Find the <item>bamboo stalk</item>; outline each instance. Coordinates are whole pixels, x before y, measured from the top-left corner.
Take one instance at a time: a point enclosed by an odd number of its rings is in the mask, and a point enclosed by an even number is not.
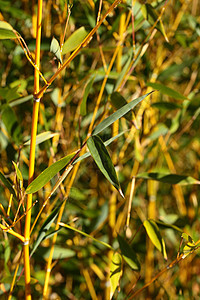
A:
[[[24,246],[24,262],[25,284],[25,288],[26,300],[31,300],[30,277],[30,271],[29,248],[30,233],[31,219],[32,195],[33,194],[29,194],[27,198],[26,209],[27,212],[25,222],[24,239],[25,237]],[[31,137],[30,154],[29,165],[29,177],[28,184],[30,184],[33,179],[35,163],[35,157],[36,137],[37,131],[38,115],[39,109],[40,99],[36,98],[34,99],[33,108],[32,122]],[[34,94],[38,93],[39,89],[39,76],[40,58],[40,54],[41,32],[42,10],[42,0],[38,0],[37,21],[36,44],[35,63],[37,67],[34,72]]]

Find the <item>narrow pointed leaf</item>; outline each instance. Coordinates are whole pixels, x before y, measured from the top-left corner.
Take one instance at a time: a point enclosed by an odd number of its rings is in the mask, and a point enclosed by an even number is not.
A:
[[[65,54],[72,51],[76,49],[84,39],[86,37],[87,33],[87,32],[84,27],[81,27],[78,29],[70,35],[70,36],[66,41],[63,46],[62,53],[63,54]]]
[[[47,140],[52,138],[53,137],[60,134],[56,133],[52,133],[49,131],[45,131],[47,132],[44,132],[40,134],[39,133],[36,137],[36,145],[37,145]],[[25,145],[23,146],[29,146],[30,144],[30,140],[29,140],[23,144]]]
[[[36,240],[33,248],[30,255],[32,256],[34,252],[35,252],[39,245],[45,237],[52,224],[55,220],[58,215],[60,208],[62,203],[57,207],[55,208],[47,218],[41,228],[38,234],[38,236]]]
[[[82,102],[81,103],[80,109],[80,113],[83,117],[84,116],[87,114],[87,107],[86,109],[87,100],[88,96],[93,84],[95,77],[93,77],[88,83],[85,89]]]
[[[151,82],[147,83],[147,86],[149,86],[155,89],[160,91],[163,94],[168,95],[168,96],[178,100],[187,100],[187,97],[186,97],[178,92],[162,84],[158,83],[149,83]]]
[[[50,47],[50,53],[51,51],[62,65],[61,49],[60,48],[59,42],[53,37]]]
[[[75,152],[66,156],[53,164],[49,167],[44,170],[36,179],[32,181],[30,185],[27,187],[26,192],[28,194],[34,193],[36,192],[48,183],[58,172],[66,166],[75,154]]]
[[[125,105],[127,104],[127,102],[122,95],[118,92],[113,92],[110,97],[112,105],[114,106],[114,108],[118,110],[119,109]],[[127,119],[128,121],[132,121],[132,112],[130,111],[123,116],[123,117]]]
[[[4,21],[0,21],[0,39],[15,39],[16,37],[16,36],[13,31],[13,27],[8,23]]]
[[[147,3],[147,4],[142,5],[141,10],[144,17],[149,23],[149,24],[153,26],[156,21],[157,21],[159,16],[158,15],[156,11],[153,7],[152,5]],[[168,39],[163,25],[162,20],[159,20],[156,26],[156,27],[163,35],[167,42],[168,42]]]
[[[23,180],[22,174],[18,167],[16,163],[13,161],[13,164],[15,168],[17,177],[20,181],[24,181]]]
[[[199,181],[194,178],[190,176],[180,175],[176,174],[172,174],[154,173],[149,173],[145,172],[147,173],[142,173],[137,175],[138,178],[148,179],[158,181],[165,183],[171,184],[188,185],[196,184],[200,184],[200,181]]]
[[[114,113],[104,120],[99,124],[95,127],[92,133],[92,135],[95,135],[99,133],[106,128],[112,124],[117,120],[123,116],[136,106],[136,105],[153,92],[153,91],[151,92],[146,94],[138,98],[133,100],[129,103],[125,105],[121,108],[119,109]]]
[[[0,172],[0,179],[6,187],[7,187],[11,194],[13,194],[14,198],[16,198],[15,190],[13,189],[12,185],[9,180],[5,177],[3,173]]]
[[[59,225],[69,229],[78,233],[86,237],[91,239],[96,242],[110,249],[113,249],[110,245],[102,241],[101,241],[86,233],[71,226],[67,224],[65,224],[61,222],[60,221]]]
[[[164,241],[161,235],[158,227],[154,221],[152,220],[145,220],[143,224],[145,228],[150,239],[154,245],[163,255],[166,260],[167,258],[167,257],[165,245]]]
[[[119,283],[119,281],[122,275],[122,258],[120,254],[116,252],[113,255],[110,270],[110,298],[111,300],[117,287]]]
[[[119,133],[119,134],[111,138],[105,142],[104,143],[105,146],[108,146],[109,145],[115,140],[127,131],[129,130],[126,130]],[[91,155],[89,151],[88,153],[86,153],[81,156],[74,161],[73,164],[77,163],[77,162],[82,160],[90,156]]]
[[[101,139],[97,136],[91,136],[87,141],[87,145],[92,156],[97,165],[101,171],[111,184],[119,191],[120,187],[116,172],[114,166],[107,150]]]
[[[126,262],[133,270],[138,271],[140,270],[140,264],[138,260],[137,256],[135,252],[125,240],[119,235],[117,237],[119,244],[121,252],[123,258]]]

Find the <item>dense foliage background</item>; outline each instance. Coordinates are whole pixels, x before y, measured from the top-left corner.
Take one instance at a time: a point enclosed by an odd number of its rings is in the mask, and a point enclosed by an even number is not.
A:
[[[32,248],[45,221],[54,209],[67,197],[62,222],[80,231],[60,227],[55,246],[49,288],[49,299],[109,299],[110,269],[113,251],[81,233],[87,233],[92,237],[108,244],[129,258],[119,263],[119,287],[112,299],[129,299],[133,293],[141,288],[185,250],[184,246],[189,241],[192,245],[199,240],[200,225],[198,200],[199,196],[200,145],[199,114],[200,93],[199,52],[200,34],[199,1],[126,1],[116,7],[103,23],[89,44],[85,46],[48,89],[41,101],[38,128],[38,133],[47,132],[56,133],[37,145],[35,177],[56,161],[80,148],[87,136],[94,110],[98,108],[94,127],[104,119],[116,111],[113,103],[120,93],[128,102],[151,91],[157,90],[135,107],[134,113],[117,121],[99,134],[103,142],[122,132],[107,148],[118,175],[125,199],[118,192],[105,178],[91,157],[81,161],[76,173],[71,172],[63,184],[49,200],[32,233],[31,244]],[[10,192],[2,178],[8,179],[16,192],[20,210],[19,215],[23,215],[24,201],[23,194],[28,184],[29,146],[23,144],[30,139],[31,128],[33,81],[33,68],[16,39],[0,39],[0,57],[1,61],[0,76],[1,84],[0,93],[1,115],[0,150],[0,171],[6,177],[1,177],[0,193],[1,213],[4,226],[6,213],[14,221],[18,204],[13,201],[9,214]],[[176,264],[140,293],[134,299],[200,299],[199,252],[195,251]],[[43,1],[43,12],[41,54],[41,72],[47,80],[55,73],[60,63],[50,49],[53,36],[61,42],[68,13],[66,1],[49,1]],[[0,20],[8,22],[24,38],[34,60],[36,21],[36,1],[8,1],[0,0]],[[1,231],[0,248],[0,289],[1,297],[7,299],[14,273],[19,262],[18,276],[23,269],[22,244],[6,231]],[[90,32],[96,23],[100,1],[73,0],[65,41],[79,28],[84,27],[83,32]],[[52,242],[52,235],[40,244],[31,258],[31,275],[34,280],[32,287],[33,300],[42,298],[47,262]],[[44,201],[57,181],[55,177],[33,196],[33,202],[37,201],[32,210],[32,222],[35,219]],[[23,275],[15,286],[12,299],[24,299]],[[156,232],[161,235],[166,246],[166,251],[156,248]],[[104,15],[113,1],[103,1],[101,15]],[[24,223],[23,219],[15,225],[16,232],[23,232]],[[17,163],[23,177],[23,181],[17,177],[13,161]],[[151,223],[143,223],[148,219],[156,220],[158,227],[149,228]],[[56,222],[55,218],[45,234],[54,232]],[[104,89],[102,84],[111,63],[111,68]],[[73,49],[69,48],[62,59],[66,60]],[[68,191],[69,181],[73,180],[73,187]],[[166,178],[166,174],[177,174],[183,177],[170,176]],[[83,101],[88,101],[84,112]],[[77,37],[68,44],[75,44]],[[160,15],[162,22],[157,22]],[[41,86],[45,85],[41,78]],[[103,94],[99,99],[100,90]]]

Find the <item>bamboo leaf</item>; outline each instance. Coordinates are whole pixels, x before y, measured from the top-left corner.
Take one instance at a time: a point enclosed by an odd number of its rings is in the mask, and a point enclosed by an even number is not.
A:
[[[111,138],[105,142],[104,143],[105,146],[108,146],[109,145],[115,140],[122,135],[127,131],[129,130],[126,130],[119,133],[119,134]],[[88,153],[86,153],[81,156],[74,161],[73,164],[77,163],[77,162],[82,160],[90,156],[91,155],[89,151]]]
[[[63,46],[62,53],[63,54],[65,54],[72,51],[76,49],[84,39],[86,37],[87,33],[87,32],[83,26],[82,26],[70,35],[70,36],[66,41]]]
[[[97,136],[91,136],[87,141],[87,145],[92,156],[97,165],[101,171],[111,184],[119,191],[120,187],[116,172],[108,152],[106,148],[101,139]]]
[[[127,102],[123,96],[118,92],[113,92],[110,97],[112,105],[114,106],[114,108],[118,110],[119,109],[125,105],[127,104]],[[130,111],[123,116],[123,117],[127,119],[127,120],[132,122],[132,112]]]
[[[188,185],[196,184],[200,184],[200,181],[199,181],[194,178],[190,176],[174,174],[170,174],[154,173],[149,173],[145,172],[147,173],[142,173],[137,175],[138,178],[148,179],[158,181],[165,183],[171,184]]]
[[[164,241],[161,235],[158,227],[154,221],[152,220],[145,220],[143,224],[146,230],[149,237],[154,245],[163,255],[166,260],[167,258],[167,257],[165,245]]]
[[[59,42],[53,37],[52,41],[51,42],[50,49],[50,53],[51,51],[62,65],[61,49],[60,48]]]
[[[81,103],[80,109],[80,113],[83,117],[84,116],[87,114],[87,110],[86,107],[88,95],[92,87],[95,77],[93,77],[88,83],[85,89],[83,99]]]
[[[27,187],[26,192],[28,194],[34,193],[36,192],[49,182],[58,172],[66,166],[75,154],[75,152],[74,152],[70,154],[61,159],[53,164],[49,167],[44,170],[36,179],[32,181],[30,185]]]
[[[56,133],[52,133],[49,131],[45,131],[47,132],[44,132],[40,134],[39,133],[36,137],[36,145],[37,145],[47,140],[52,138],[53,137],[60,134]],[[30,140],[29,140],[23,144],[25,145],[23,146],[29,146],[30,144]]]
[[[16,36],[13,31],[13,27],[8,23],[4,21],[0,21],[0,39],[15,39],[16,37]]]
[[[119,244],[122,255],[123,258],[126,262],[133,270],[138,271],[140,270],[140,264],[137,258],[137,256],[135,252],[125,240],[119,235],[117,237]]]
[[[110,272],[110,281],[111,285],[110,292],[110,298],[111,300],[117,287],[119,283],[120,278],[122,275],[122,258],[120,254],[116,252],[113,255],[111,263]]]
[[[125,105],[107,118],[105,119],[99,124],[95,127],[92,133],[92,135],[95,135],[99,133],[110,125],[112,124],[117,120],[123,116],[136,106],[136,105],[153,92],[153,91],[151,92],[146,94],[138,98],[133,100],[129,103]]]
[[[65,224],[61,222],[60,221],[59,225],[69,229],[78,233],[93,240],[94,241],[110,249],[113,249],[110,245],[102,241],[101,241],[86,233],[71,226],[67,224]]]
[[[151,82],[147,83],[147,86],[149,86],[155,89],[160,91],[163,94],[168,95],[168,96],[178,100],[187,100],[187,97],[186,97],[178,92],[162,84],[158,83],[149,83]]]
[[[152,5],[147,3],[141,6],[141,10],[144,17],[149,23],[149,24],[153,26],[156,21],[157,21],[159,16],[158,15],[156,11],[153,7]],[[165,39],[168,43],[168,39],[163,25],[162,20],[159,20],[156,26],[157,29],[162,33],[165,38]]]
[[[22,174],[17,165],[13,160],[13,164],[15,168],[17,177],[19,180],[23,182],[23,179]]]
[[[4,175],[4,174],[0,172],[0,179],[6,187],[7,187],[11,194],[13,194],[13,195],[16,200],[16,195],[11,183],[10,182]]]
[[[60,208],[62,204],[62,202],[60,205],[55,208],[47,218],[43,224],[38,234],[38,236],[36,240],[33,248],[30,255],[32,256],[38,247],[39,245],[45,237],[52,224],[55,220],[59,212]]]
[[[53,258],[54,259],[61,259],[74,257],[76,254],[76,252],[71,249],[66,248],[55,245],[54,249]],[[48,259],[50,254],[50,250],[51,250],[49,246],[48,248],[44,248],[42,249],[41,247],[40,251],[41,253],[45,252],[44,253],[43,257],[46,259]]]

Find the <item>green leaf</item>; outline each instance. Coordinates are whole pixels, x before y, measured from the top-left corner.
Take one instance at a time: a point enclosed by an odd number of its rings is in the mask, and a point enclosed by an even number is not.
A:
[[[88,95],[92,87],[95,77],[93,77],[88,83],[85,89],[82,102],[81,103],[80,109],[80,113],[83,117],[84,116],[87,114],[87,110],[86,107]]]
[[[13,27],[8,23],[4,21],[0,21],[0,39],[15,39],[16,37],[16,36],[13,31]]]
[[[110,281],[111,285],[110,290],[110,298],[111,300],[117,287],[119,283],[120,278],[122,275],[122,258],[120,254],[116,252],[113,255],[111,263],[110,272]]]
[[[116,172],[108,152],[106,148],[101,139],[97,136],[91,136],[87,141],[87,145],[92,156],[97,165],[101,171],[111,184],[119,191],[120,187]]]
[[[110,97],[112,105],[114,106],[114,108],[118,110],[119,109],[125,105],[127,104],[127,102],[122,95],[118,92],[113,92]],[[132,112],[130,111],[123,116],[123,117],[127,119],[127,120],[132,122]]]
[[[28,194],[34,193],[36,192],[49,182],[58,172],[66,166],[75,154],[75,152],[74,152],[70,154],[61,159],[53,164],[49,167],[44,170],[36,179],[32,181],[30,185],[27,187],[26,192]]]
[[[60,134],[56,133],[52,133],[49,131],[45,131],[47,132],[44,132],[40,134],[39,133],[36,137],[36,145],[37,145],[47,140],[52,138],[53,137]],[[23,144],[25,145],[23,146],[29,146],[30,144],[30,140],[29,140]]]
[[[56,245],[54,248],[53,259],[61,259],[74,257],[76,254],[76,252],[70,249],[69,249],[62,247]],[[50,247],[46,248],[48,249],[44,248],[40,250],[46,250],[43,256],[46,259],[48,259],[50,254],[50,249],[51,251]]]
[[[86,233],[71,226],[67,224],[65,224],[61,222],[60,221],[59,225],[69,229],[78,233],[86,237],[91,239],[96,242],[110,249],[113,249],[110,245],[102,241],[101,241]]]
[[[149,23],[149,24],[153,26],[156,21],[157,21],[159,16],[151,4],[147,4],[149,3],[142,5],[141,10],[144,17]],[[163,20],[159,20],[156,26],[157,29],[162,33],[165,38],[165,39],[168,43],[168,39],[166,35],[165,30],[162,21]]]
[[[165,183],[171,184],[188,185],[196,184],[200,184],[200,181],[197,180],[190,176],[172,174],[152,173],[154,172],[150,173],[141,173],[136,176],[139,178],[148,179],[158,181]]]
[[[95,127],[92,133],[92,135],[95,135],[99,133],[110,125],[114,123],[117,120],[123,116],[136,106],[136,105],[153,92],[153,91],[151,92],[146,94],[138,98],[133,100],[129,103],[125,105],[121,108],[119,109],[114,113],[104,120],[99,124]]]
[[[4,259],[5,264],[7,264],[9,260],[11,252],[10,243],[9,245],[9,240],[7,239],[5,239],[5,243],[4,241],[5,245],[5,249],[4,256],[5,261]]]
[[[161,235],[158,227],[154,221],[152,220],[145,220],[143,224],[146,230],[148,235],[152,242],[155,246],[163,255],[166,260],[167,258],[167,257],[165,245],[164,241]]]
[[[36,240],[33,248],[31,252],[30,256],[32,256],[38,247],[39,245],[45,237],[52,224],[55,220],[58,215],[60,208],[62,204],[62,202],[60,205],[55,208],[47,218],[43,224],[38,234],[38,236]]]
[[[147,83],[146,85],[151,87],[155,89],[160,91],[163,94],[168,95],[168,96],[178,100],[187,100],[187,97],[186,97],[178,92],[162,84],[158,83],[149,83],[151,82]]]
[[[122,255],[123,258],[126,262],[133,270],[138,271],[140,270],[140,264],[137,258],[137,256],[135,252],[125,240],[119,235],[117,237],[119,244]]]
[[[17,165],[13,160],[13,164],[15,168],[17,177],[19,180],[23,182],[23,179],[22,174]]]
[[[155,221],[158,226],[162,228],[163,227],[164,228],[168,228],[173,229],[182,233],[182,230],[178,227],[175,225],[168,223],[164,223],[166,222],[155,220],[157,221]]]
[[[60,46],[57,40],[53,37],[50,47],[50,53],[51,51],[62,65],[62,61],[61,52]]]
[[[171,102],[154,102],[156,103],[152,103],[151,106],[152,107],[154,107],[160,110],[167,111],[175,110],[176,109],[180,109],[181,107],[181,106],[175,103]]]
[[[21,139],[21,134],[22,130],[18,123],[17,117],[16,116],[13,110],[7,105],[5,105],[3,110],[2,113],[2,120],[6,128],[8,133],[16,143],[19,143]]]
[[[128,71],[128,68],[130,65],[132,58],[132,52],[131,50],[131,55],[129,56],[125,65],[122,69],[122,70],[118,78],[115,86],[115,90],[117,90],[122,80],[123,77],[124,79],[124,74],[125,76],[127,69]]]
[[[63,46],[62,53],[63,54],[65,54],[74,50],[78,47],[87,35],[87,32],[84,27],[81,27],[78,29],[70,35],[70,36],[66,41]]]
[[[11,183],[10,182],[4,175],[4,174],[0,172],[0,179],[3,183],[9,190],[12,195],[13,193],[13,195],[16,200],[16,195]]]
[[[13,280],[13,276],[8,276],[1,279],[2,284],[3,283],[12,284]],[[25,276],[20,276],[20,279],[15,282],[16,285],[21,286],[25,286]],[[30,280],[30,284],[32,285],[37,283],[39,281],[37,280],[36,279],[31,277]]]
[[[110,144],[119,137],[127,131],[129,130],[126,130],[119,133],[119,134],[111,138],[105,142],[104,143],[105,146],[108,146]],[[89,151],[88,153],[86,153],[81,156],[74,161],[73,164],[77,163],[77,162],[82,160],[90,156],[91,155]]]

